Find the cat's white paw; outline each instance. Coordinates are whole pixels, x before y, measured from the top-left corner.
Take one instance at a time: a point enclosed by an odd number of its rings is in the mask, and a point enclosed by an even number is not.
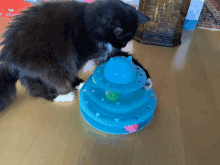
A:
[[[81,83],[77,86],[75,87],[79,92],[85,83],[83,83],[85,82]]]
[[[71,92],[65,95],[60,95],[56,97],[53,101],[56,102],[71,102],[75,97],[75,96],[74,92]]]
[[[152,89],[153,82],[152,81],[150,78],[148,78],[146,84],[145,85],[145,89],[148,90]]]

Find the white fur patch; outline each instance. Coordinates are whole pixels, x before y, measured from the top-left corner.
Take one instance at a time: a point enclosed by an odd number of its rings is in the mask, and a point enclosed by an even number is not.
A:
[[[75,97],[75,96],[74,92],[71,92],[65,95],[60,95],[56,97],[53,101],[56,102],[71,102]]]
[[[85,83],[83,83],[85,82],[81,83],[77,86],[75,87],[79,92]]]
[[[147,90],[152,89],[153,82],[152,81],[149,77],[147,80],[148,84],[149,83],[151,84],[149,86],[145,85],[145,89]]]
[[[129,41],[126,46],[127,47],[122,48],[121,50],[125,52],[132,53],[133,49],[133,41]]]
[[[91,71],[94,67],[95,68],[96,65],[95,64],[93,60],[89,60],[84,66],[83,68],[83,72]]]
[[[71,102],[75,97],[75,96],[74,92],[71,92],[65,95],[60,95],[56,97],[53,101],[56,102]],[[80,83],[77,87],[76,85],[76,89],[80,91],[80,90],[83,86],[85,83],[83,82],[84,83]]]

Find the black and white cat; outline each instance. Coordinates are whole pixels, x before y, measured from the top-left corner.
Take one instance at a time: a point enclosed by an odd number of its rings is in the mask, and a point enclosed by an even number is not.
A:
[[[36,5],[22,12],[22,14],[15,17],[12,23],[8,26],[8,30],[3,34],[4,40],[0,45],[4,45],[0,55],[0,61],[3,61],[0,65],[0,110],[5,109],[16,97],[16,91],[15,84],[19,79],[22,85],[26,88],[29,94],[35,97],[41,97],[55,102],[64,101],[71,101],[74,97],[74,90],[82,86],[83,80],[78,77],[78,73],[88,61],[94,59],[97,65],[107,61],[110,57],[123,55],[128,56],[130,55],[120,50],[134,37],[138,24],[147,22],[151,19],[138,11],[133,7],[119,0],[107,0],[105,1],[99,1],[91,3],[86,3],[74,1],[46,2]],[[133,59],[133,62],[143,68],[137,60]],[[148,79],[150,77],[145,69]]]

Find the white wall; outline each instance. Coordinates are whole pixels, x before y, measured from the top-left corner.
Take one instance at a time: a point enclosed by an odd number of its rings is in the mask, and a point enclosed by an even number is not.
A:
[[[121,0],[123,1],[134,6],[139,6],[139,0]]]
[[[189,11],[188,11],[186,19],[191,20],[198,20],[204,3],[204,0],[191,0],[191,5],[190,3]]]

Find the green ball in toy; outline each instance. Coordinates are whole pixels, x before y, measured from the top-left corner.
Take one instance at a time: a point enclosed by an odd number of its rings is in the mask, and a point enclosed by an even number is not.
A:
[[[120,95],[120,93],[110,92],[111,91],[106,91],[106,98],[108,101],[115,102],[117,101]]]

